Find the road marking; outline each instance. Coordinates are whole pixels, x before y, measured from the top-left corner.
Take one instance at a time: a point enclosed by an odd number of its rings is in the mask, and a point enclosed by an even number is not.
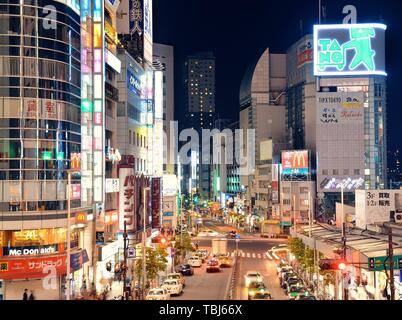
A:
[[[250,253],[248,251],[247,253],[247,258],[251,257],[250,256]]]
[[[232,252],[231,255],[231,257],[234,257],[235,253],[236,252]]]
[[[278,255],[275,254],[277,253],[273,252],[273,254],[271,255],[273,255],[275,259],[279,260],[280,259]]]
[[[252,258],[256,258],[256,254],[254,253],[252,253]]]
[[[266,252],[267,257],[271,260],[273,260],[273,259],[269,252]]]
[[[242,257],[245,257],[245,253],[243,251],[242,253]]]
[[[261,254],[258,254],[257,256],[260,260],[261,258]]]

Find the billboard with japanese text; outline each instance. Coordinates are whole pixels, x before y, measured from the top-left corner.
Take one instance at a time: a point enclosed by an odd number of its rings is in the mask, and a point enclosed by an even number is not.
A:
[[[295,150],[291,151],[282,151],[282,173],[285,175],[304,175],[309,173],[309,154],[308,150]]]
[[[135,231],[136,229],[135,204],[136,205],[135,201],[137,197],[136,194],[136,186],[134,172],[134,168],[119,168],[119,181],[120,185],[119,202],[119,230],[122,231],[124,230],[124,223],[126,220],[126,231]]]

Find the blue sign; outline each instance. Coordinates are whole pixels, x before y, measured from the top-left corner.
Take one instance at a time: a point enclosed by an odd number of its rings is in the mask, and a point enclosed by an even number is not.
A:
[[[139,96],[141,96],[142,87],[140,79],[133,74],[132,72],[127,69],[127,85],[129,90],[133,93]]]
[[[235,238],[238,239],[240,239],[240,234],[236,234]]]
[[[81,269],[83,264],[89,261],[88,255],[86,250],[84,249],[83,251],[76,253],[70,255],[70,266],[71,270],[75,271]]]
[[[290,169],[286,168],[287,169],[282,169],[282,174],[287,175],[308,175],[309,173],[309,169],[307,168],[294,168]]]
[[[173,216],[173,212],[163,212],[163,216]]]

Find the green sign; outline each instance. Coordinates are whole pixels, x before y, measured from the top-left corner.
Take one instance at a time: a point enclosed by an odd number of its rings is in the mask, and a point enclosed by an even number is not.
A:
[[[341,25],[318,25],[314,27],[314,73],[316,76],[367,75],[382,75],[386,76],[385,67],[385,34],[386,26],[381,24],[345,24]]]
[[[52,151],[43,151],[42,154],[42,159],[45,160],[51,160],[52,158]]]
[[[383,271],[384,269],[384,261],[386,261],[386,270],[390,270],[390,265],[388,259],[388,257],[384,256],[380,257],[368,258],[368,267],[369,271]],[[402,269],[402,255],[398,255],[400,256],[394,256],[394,269]]]
[[[56,155],[57,160],[64,160],[64,152],[57,152],[57,157]]]
[[[84,112],[91,113],[93,111],[92,108],[92,103],[87,100],[82,100],[81,107],[81,111]]]

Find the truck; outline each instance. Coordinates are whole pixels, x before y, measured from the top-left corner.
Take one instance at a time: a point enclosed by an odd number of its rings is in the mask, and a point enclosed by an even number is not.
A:
[[[261,233],[261,237],[268,238],[274,238],[278,237],[281,233],[281,231],[280,222],[277,220],[266,220],[261,223],[261,227],[260,229]]]
[[[212,242],[212,256],[217,257],[224,255],[227,255],[227,239],[213,239]]]

